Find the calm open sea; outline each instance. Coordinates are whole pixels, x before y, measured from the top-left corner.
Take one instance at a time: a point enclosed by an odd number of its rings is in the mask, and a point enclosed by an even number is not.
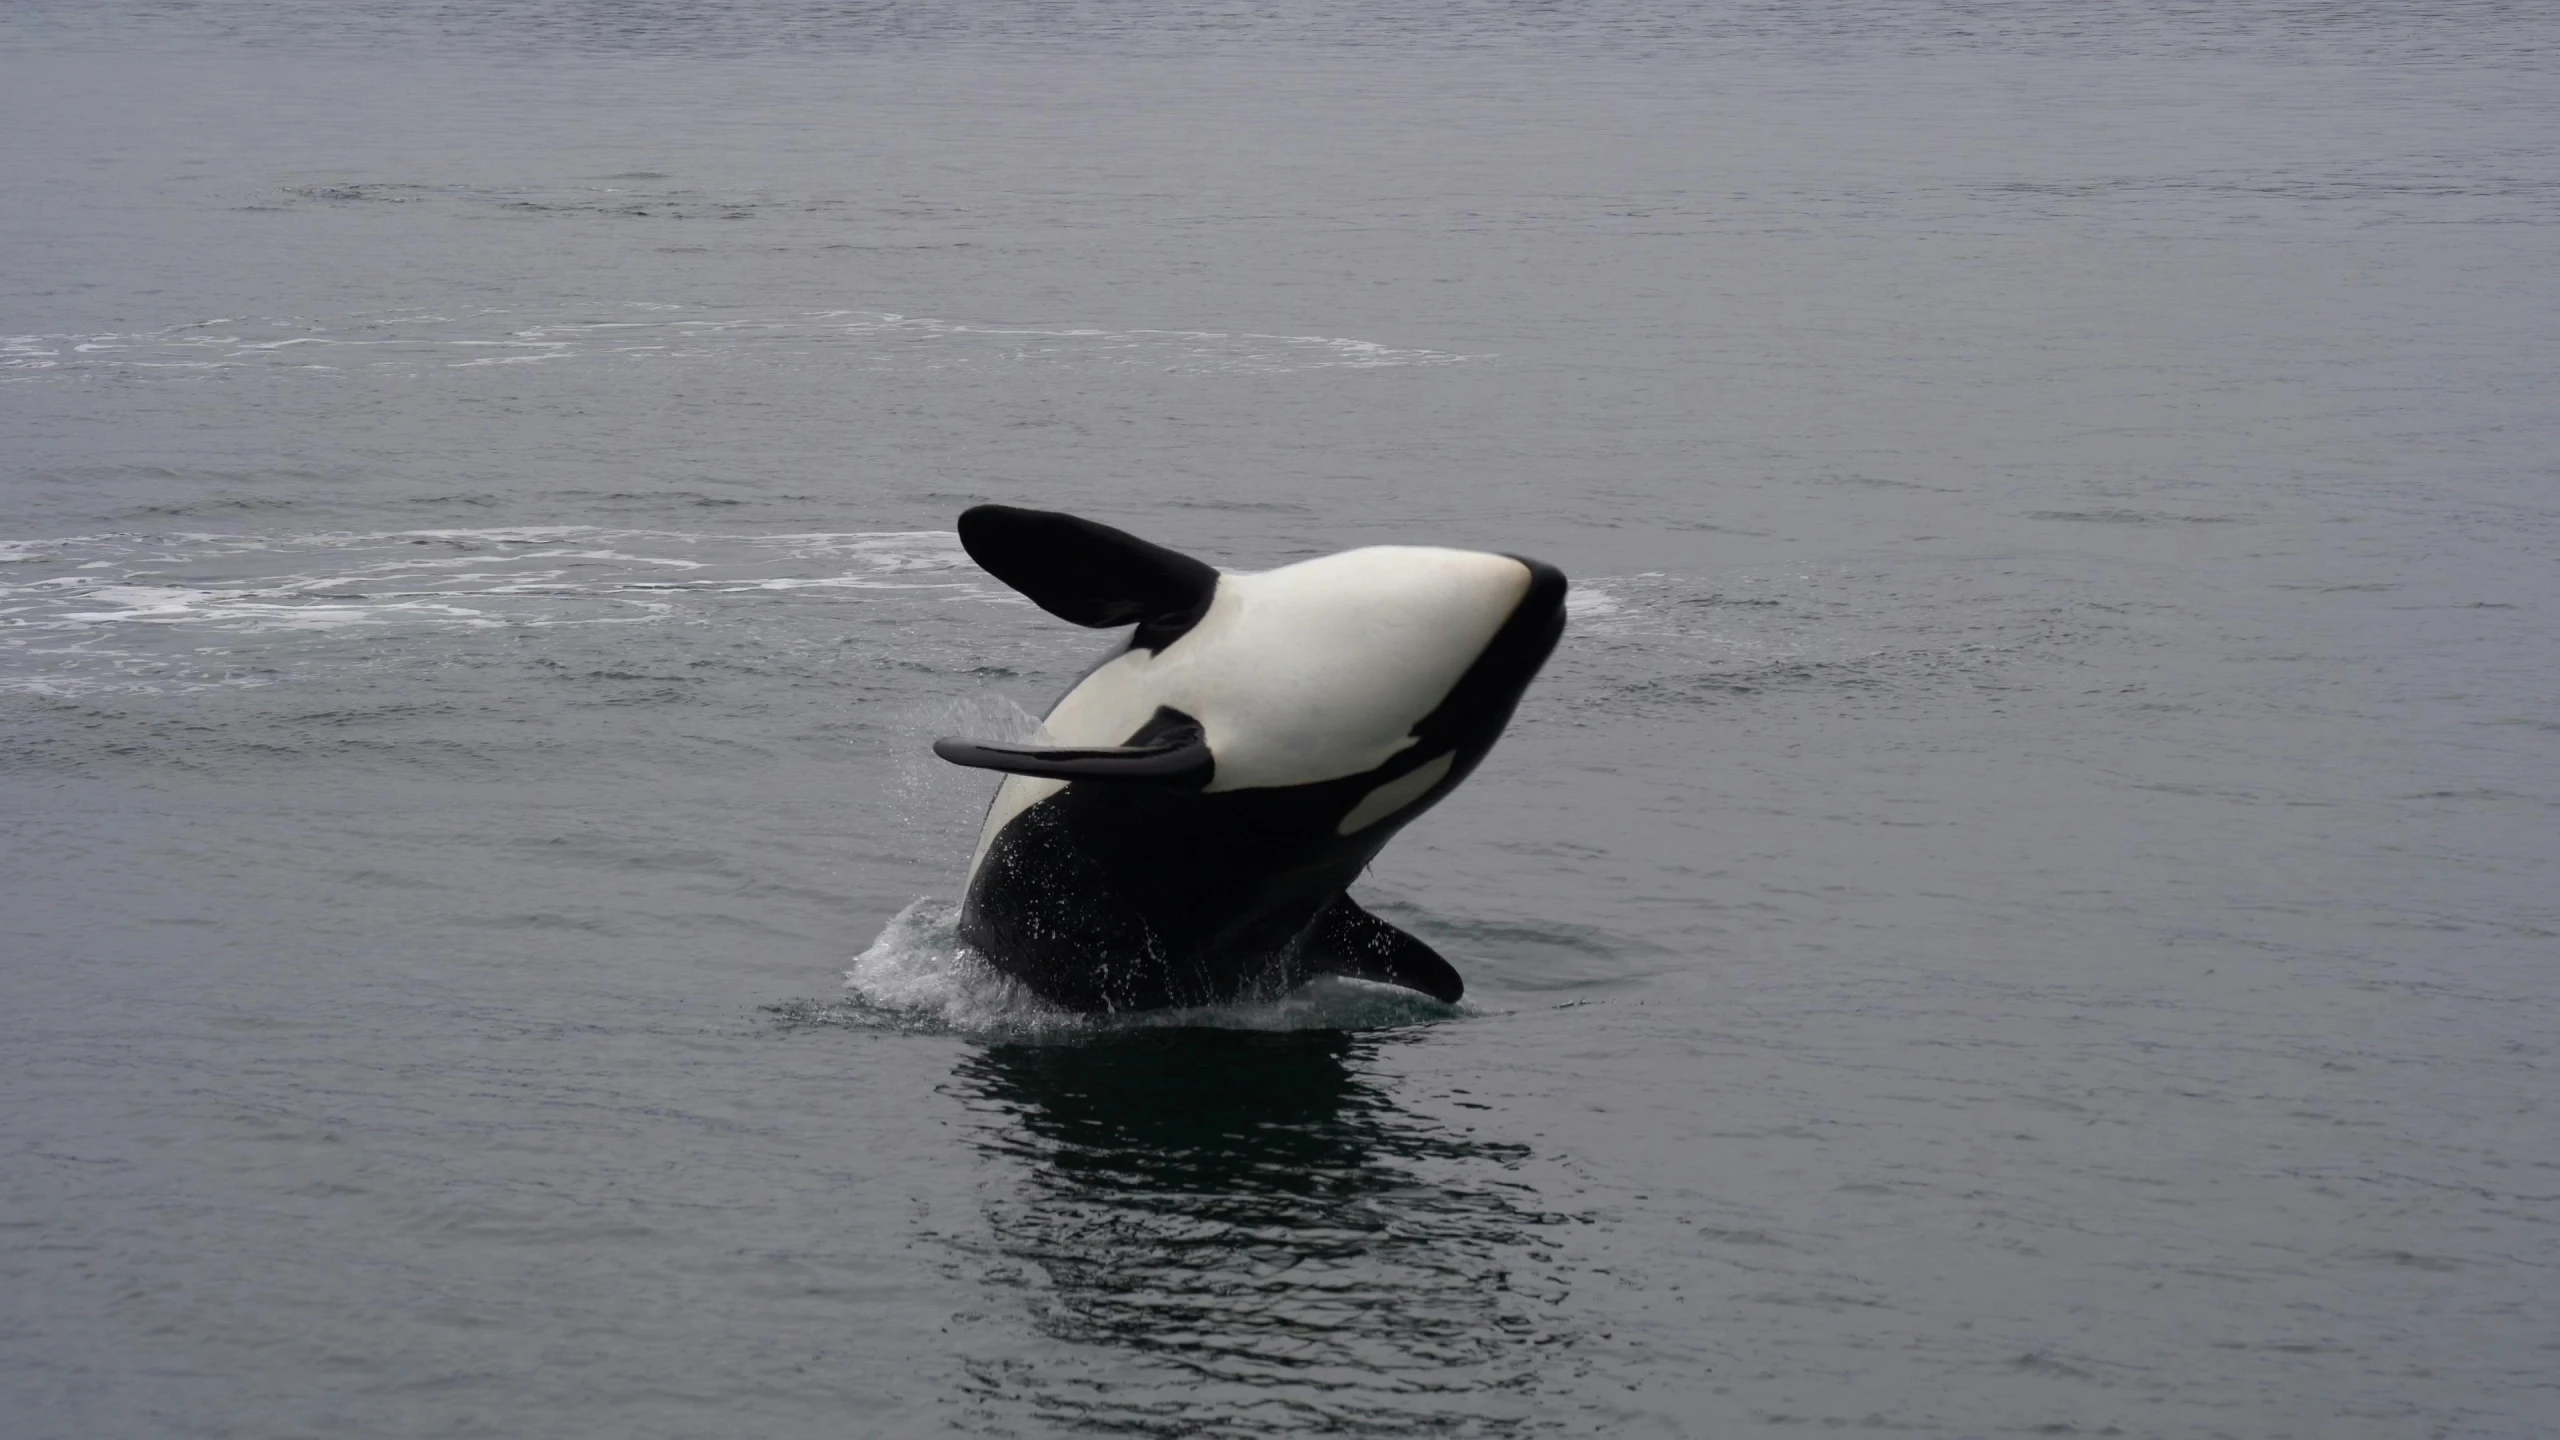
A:
[[[1237,0],[622,0],[7,0],[0,54],[0,1435],[38,1437],[1276,1435],[2543,1437],[2560,1428],[2560,8],[2524,3]],[[1067,508],[1241,569],[1382,541],[1525,551],[1576,577],[1569,636],[1478,778],[1392,846],[1355,894],[1450,955],[1472,987],[1457,1012],[1337,981],[1273,1007],[1108,1026],[1048,1016],[975,972],[948,927],[989,778],[934,762],[930,738],[1020,726],[1100,651],[968,565],[949,526],[978,499]]]

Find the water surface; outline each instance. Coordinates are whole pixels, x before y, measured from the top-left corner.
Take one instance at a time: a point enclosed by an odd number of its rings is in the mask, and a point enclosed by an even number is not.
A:
[[[2551,1104],[2560,810],[2556,26],[2532,6],[1581,5],[21,4],[0,14],[0,889],[8,905],[0,1112],[0,1407],[11,1435],[1792,1434],[2529,1437],[2560,1418],[2560,1141]],[[1240,569],[1384,541],[1522,550],[1576,577],[1569,637],[1482,772],[1382,855],[1359,897],[1452,956],[1471,984],[1458,1010],[1332,982],[1273,1006],[1101,1027],[1048,1014],[968,966],[948,922],[987,785],[924,747],[1026,724],[1105,643],[1049,620],[967,564],[949,525],[977,499],[1067,507]]]

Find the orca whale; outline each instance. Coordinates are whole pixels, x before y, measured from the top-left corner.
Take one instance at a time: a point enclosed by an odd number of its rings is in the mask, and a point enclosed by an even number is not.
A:
[[[947,762],[1004,772],[971,861],[958,933],[967,944],[1046,1000],[1082,1012],[1124,1012],[1274,997],[1322,973],[1406,987],[1454,1004],[1465,988],[1456,970],[1425,943],[1361,909],[1344,889],[1398,830],[1459,785],[1488,752],[1564,629],[1566,576],[1540,561],[1499,554],[1404,546],[1361,548],[1258,573],[1230,573],[1113,528],[1065,514],[982,504],[959,517],[959,538],[974,561],[1052,615],[1091,628],[1133,627],[1125,644],[1077,682],[1044,718],[1045,745],[1016,745],[944,737],[932,747]]]

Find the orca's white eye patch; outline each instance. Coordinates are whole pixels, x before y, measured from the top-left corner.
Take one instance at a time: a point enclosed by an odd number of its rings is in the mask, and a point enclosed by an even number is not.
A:
[[[1411,805],[1441,781],[1452,770],[1454,753],[1443,753],[1405,775],[1379,785],[1350,810],[1336,827],[1337,835],[1348,836],[1379,822]]]

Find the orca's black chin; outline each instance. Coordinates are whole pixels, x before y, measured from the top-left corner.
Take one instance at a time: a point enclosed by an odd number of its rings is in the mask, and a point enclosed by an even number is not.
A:
[[[1544,562],[1521,556],[1512,556],[1531,571],[1531,586],[1514,612],[1556,617],[1562,617],[1570,582],[1561,570]]]
[[[1556,567],[1528,557],[1510,555],[1530,571],[1530,586],[1461,684],[1461,690],[1478,683],[1489,690],[1508,684],[1514,702],[1554,651],[1566,623],[1567,576]],[[1507,720],[1510,704],[1502,705],[1501,716]]]

